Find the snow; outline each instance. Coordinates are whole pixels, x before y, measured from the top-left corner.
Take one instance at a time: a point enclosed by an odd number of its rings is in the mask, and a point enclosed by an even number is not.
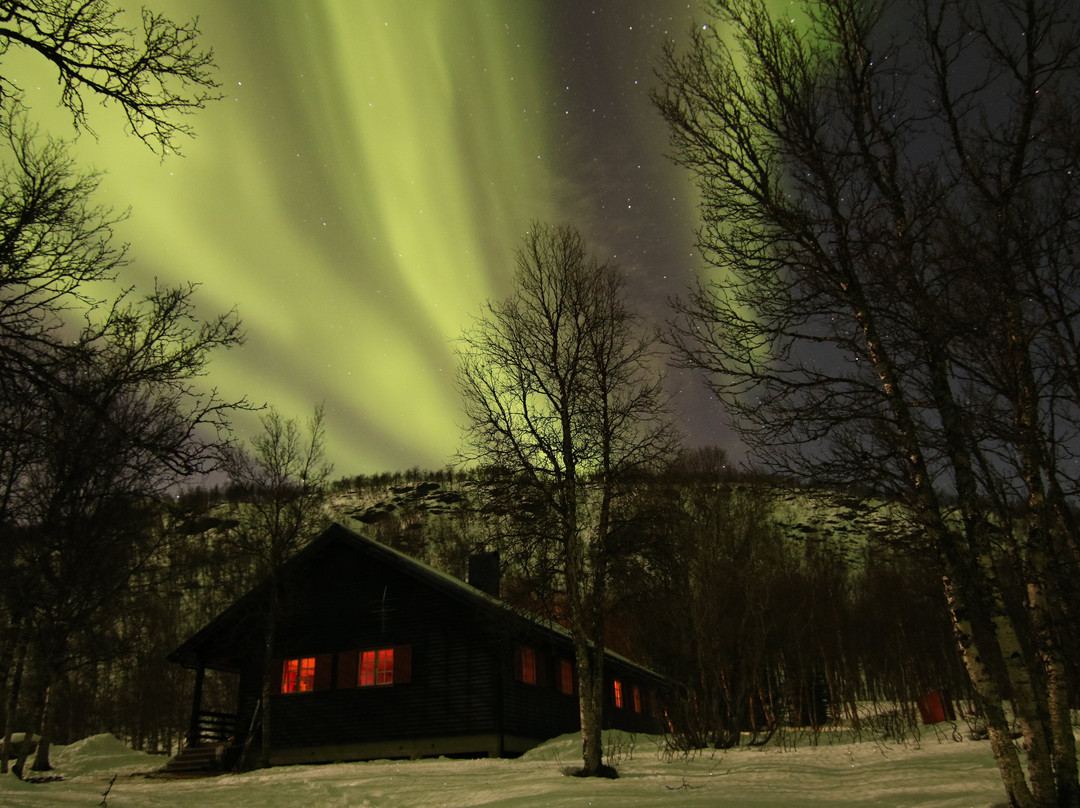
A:
[[[177,779],[144,777],[166,762],[162,757],[131,751],[110,735],[97,735],[66,747],[54,747],[53,762],[63,781],[27,784],[10,775],[0,776],[0,805],[9,808],[61,808],[65,806],[105,805],[109,808],[248,808],[292,808],[303,805],[349,808],[421,808],[481,806],[485,808],[683,808],[731,806],[742,808],[791,808],[795,806],[828,806],[838,808],[998,808],[1006,800],[987,742],[950,740],[947,733],[925,734],[921,743],[899,744],[868,740],[812,744],[801,740],[796,747],[702,751],[692,755],[667,755],[659,738],[612,733],[605,741],[621,776],[616,780],[580,779],[564,775],[563,770],[579,763],[580,737],[573,735],[559,737],[515,760],[455,760],[381,761],[313,766],[294,766],[204,778]]]

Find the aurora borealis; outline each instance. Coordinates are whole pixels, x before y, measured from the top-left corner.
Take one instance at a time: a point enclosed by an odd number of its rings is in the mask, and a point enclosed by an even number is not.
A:
[[[684,0],[625,0],[596,7],[574,0],[299,0],[149,0],[154,9],[183,20],[198,15],[205,44],[214,49],[224,96],[193,119],[197,138],[182,145],[184,156],[159,159],[123,130],[114,110],[91,110],[90,121],[99,137],[82,136],[75,146],[80,164],[106,172],[99,201],[130,213],[118,234],[133,246],[124,281],[148,289],[156,276],[169,283],[198,282],[207,314],[236,306],[248,333],[245,348],[213,358],[209,379],[225,396],[269,403],[289,417],[305,417],[319,401],[326,402],[328,453],[338,475],[446,465],[460,439],[452,341],[486,298],[507,294],[515,247],[532,219],[577,225],[598,257],[614,259],[627,274],[632,301],[660,323],[669,296],[684,292],[696,268],[693,243],[694,205],[689,179],[665,159],[666,131],[647,98],[662,41],[685,35],[696,11]],[[25,88],[35,119],[52,135],[71,136],[64,114],[54,110],[55,77],[39,59],[11,52],[4,69]],[[710,441],[720,419],[685,400],[677,403],[685,427],[696,442]]]

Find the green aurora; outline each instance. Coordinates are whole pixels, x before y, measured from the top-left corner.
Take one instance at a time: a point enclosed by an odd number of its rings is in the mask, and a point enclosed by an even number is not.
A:
[[[100,202],[131,213],[118,234],[132,245],[132,262],[121,282],[148,289],[155,277],[169,283],[198,282],[206,314],[237,307],[248,335],[245,348],[215,357],[208,380],[226,396],[266,402],[290,417],[305,417],[320,400],[327,406],[329,457],[339,474],[446,465],[460,440],[452,342],[485,299],[507,294],[516,244],[532,219],[574,223],[600,257],[616,259],[628,276],[632,298],[660,322],[666,297],[683,292],[695,269],[692,241],[694,203],[688,180],[665,160],[666,134],[647,97],[659,46],[689,29],[693,13],[686,2],[627,0],[618,10],[594,11],[573,0],[319,0],[153,0],[154,9],[183,20],[198,15],[205,43],[214,49],[224,96],[192,120],[198,137],[182,146],[185,155],[161,160],[124,131],[115,109],[91,110],[90,122],[99,138],[84,134],[74,146],[81,164],[104,172]],[[56,78],[39,58],[11,51],[3,69],[25,89],[36,122],[52,135],[71,137],[70,123],[56,108]],[[258,427],[253,416],[238,423],[242,435]]]

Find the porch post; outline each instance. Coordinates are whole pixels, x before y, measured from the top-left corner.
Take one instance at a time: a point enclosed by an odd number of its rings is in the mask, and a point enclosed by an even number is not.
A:
[[[196,670],[196,675],[188,737],[188,746],[197,745],[200,735],[199,729],[201,708],[202,692],[205,672],[205,668],[200,665]]]

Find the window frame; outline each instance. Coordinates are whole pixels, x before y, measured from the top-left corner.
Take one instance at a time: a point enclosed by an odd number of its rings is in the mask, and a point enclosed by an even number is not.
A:
[[[337,657],[336,690],[356,689],[387,688],[412,683],[412,646],[407,644],[374,646],[339,652]],[[365,662],[366,655],[370,655],[370,662]]]
[[[359,651],[356,688],[378,687],[385,687],[394,685],[394,661],[395,651],[394,647],[379,647],[381,648],[365,649]],[[370,666],[367,660],[370,654]]]
[[[517,668],[518,680],[525,684],[535,686],[539,684],[539,680],[537,664],[537,655],[534,648],[527,646],[519,646],[517,653]]]
[[[282,660],[281,667],[281,684],[278,690],[280,694],[285,695],[314,692],[315,684],[316,656],[296,657]]]
[[[559,674],[557,684],[558,691],[563,694],[572,696],[575,692],[575,687],[574,664],[570,660],[564,659],[559,659]]]
[[[274,659],[272,665],[271,694],[291,696],[328,690],[332,688],[333,653],[308,654]]]

